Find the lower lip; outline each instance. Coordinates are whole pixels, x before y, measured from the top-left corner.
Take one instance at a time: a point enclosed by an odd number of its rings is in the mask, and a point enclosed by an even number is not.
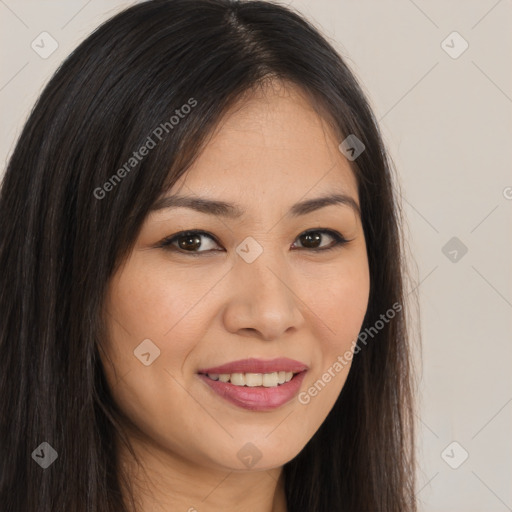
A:
[[[291,400],[297,395],[305,375],[306,370],[294,375],[294,376],[289,382],[273,387],[266,387],[260,386],[256,387],[238,386],[228,383],[212,380],[205,375],[199,374],[199,377],[216,393],[231,403],[242,408],[254,411],[266,411],[275,409],[283,405]]]

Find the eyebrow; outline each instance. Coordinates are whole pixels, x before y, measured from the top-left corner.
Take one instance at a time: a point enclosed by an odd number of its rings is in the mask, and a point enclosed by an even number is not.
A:
[[[240,206],[222,201],[192,196],[181,196],[175,195],[161,198],[155,202],[150,211],[156,211],[169,208],[188,208],[202,213],[224,217],[232,219],[237,219],[243,216],[245,212]],[[361,217],[360,207],[353,198],[347,195],[336,193],[316,198],[302,201],[295,204],[290,208],[289,213],[292,217],[297,217],[302,216],[331,205],[340,205],[347,206],[353,209],[358,216]]]

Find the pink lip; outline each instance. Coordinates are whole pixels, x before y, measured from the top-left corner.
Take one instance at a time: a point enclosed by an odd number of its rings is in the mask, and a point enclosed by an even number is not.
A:
[[[301,371],[292,378],[289,382],[273,387],[256,387],[236,386],[230,383],[224,383],[219,381],[215,381],[202,374],[198,375],[211,389],[223,398],[235,405],[242,408],[254,411],[267,411],[272,410],[281,406],[293,399],[297,394],[307,371]],[[223,372],[226,373],[239,373],[237,372]],[[268,373],[266,372],[254,372],[257,373]]]
[[[298,361],[287,358],[278,358],[271,360],[265,360],[253,358],[235,361],[219,366],[199,370],[198,373],[203,374],[221,374],[244,373],[270,373],[282,371],[288,372],[299,373],[308,369],[308,366]]]

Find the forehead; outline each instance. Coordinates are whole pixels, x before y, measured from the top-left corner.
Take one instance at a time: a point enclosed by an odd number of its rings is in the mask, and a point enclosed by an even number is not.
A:
[[[288,198],[297,199],[311,192],[339,192],[350,193],[357,199],[357,182],[349,163],[338,148],[340,141],[330,125],[315,108],[305,93],[296,86],[290,84],[272,83],[244,96],[223,116],[201,153],[189,169],[172,188],[171,192],[181,190],[186,184],[187,192],[219,194],[227,200],[226,195],[244,196],[248,202],[261,200],[278,201]]]

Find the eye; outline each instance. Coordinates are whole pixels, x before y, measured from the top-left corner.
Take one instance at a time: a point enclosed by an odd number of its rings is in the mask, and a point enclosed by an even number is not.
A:
[[[186,252],[193,254],[211,251],[212,244],[217,245],[213,236],[208,233],[201,231],[184,231],[166,238],[159,243],[158,247],[167,249],[168,250],[174,250]],[[201,240],[203,237],[207,239],[206,250],[198,251],[197,249],[204,246]]]
[[[307,231],[299,235],[298,239],[304,248],[314,251],[325,251],[333,249],[346,243],[349,241],[343,237],[340,233],[332,230],[317,229]],[[324,247],[318,245],[322,240],[325,235],[334,240],[330,246]]]
[[[221,251],[224,249],[215,249],[215,247],[220,247],[213,236],[207,232],[196,230],[188,230],[170,236],[161,241],[157,246],[166,250],[197,255],[214,251]],[[299,248],[311,251],[318,252],[330,250],[348,243],[350,240],[345,239],[341,234],[333,230],[321,229],[315,229],[304,232],[297,237],[301,245]],[[329,246],[325,247],[321,243],[326,235],[333,240]],[[202,243],[202,238],[206,240],[206,244]],[[200,248],[205,250],[197,250]]]

